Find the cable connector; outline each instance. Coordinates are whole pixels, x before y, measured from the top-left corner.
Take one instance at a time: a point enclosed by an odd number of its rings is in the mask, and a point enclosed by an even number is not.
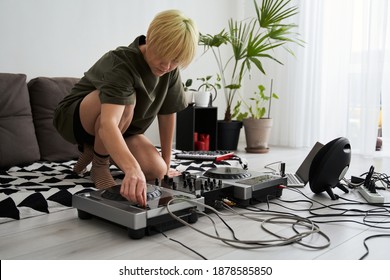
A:
[[[222,209],[224,204],[224,202],[220,200],[215,200],[214,203],[214,208],[217,209]]]
[[[351,176],[351,183],[356,184],[360,184],[364,183],[365,179],[360,177],[355,176]]]
[[[236,203],[226,198],[222,199],[223,203],[231,207],[235,206],[236,204]]]
[[[285,164],[283,161],[280,165],[280,175],[281,177],[285,177],[286,176],[285,173]]]

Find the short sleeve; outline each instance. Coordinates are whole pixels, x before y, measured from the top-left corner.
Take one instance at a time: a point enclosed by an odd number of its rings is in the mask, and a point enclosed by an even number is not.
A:
[[[135,95],[134,82],[131,73],[130,65],[120,58],[112,51],[106,54],[95,63],[85,74],[86,79],[97,89],[100,91],[100,99],[102,103],[106,103],[122,105],[134,104],[135,100]]]
[[[159,114],[169,114],[178,112],[186,108],[188,105],[187,101],[185,97],[185,94],[181,79],[180,72],[178,69],[176,69],[170,73],[170,78],[168,91],[165,99],[160,109]]]

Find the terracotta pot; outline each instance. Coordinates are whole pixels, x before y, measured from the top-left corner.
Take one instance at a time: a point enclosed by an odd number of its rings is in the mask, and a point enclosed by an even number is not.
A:
[[[243,124],[245,132],[246,140],[247,147],[245,148],[247,152],[252,153],[267,153],[269,150],[268,142],[270,137],[271,130],[273,123],[273,119],[269,118],[257,119],[249,118],[243,120]]]

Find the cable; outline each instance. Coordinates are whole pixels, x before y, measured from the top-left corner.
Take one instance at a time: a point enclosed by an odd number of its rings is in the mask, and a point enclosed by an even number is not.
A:
[[[230,207],[224,204],[225,209],[230,209],[230,213],[222,213],[211,207],[202,203],[184,198],[174,198],[167,203],[167,212],[175,219],[196,231],[210,238],[218,240],[236,248],[245,249],[253,249],[287,245],[295,242],[299,242],[304,238],[315,233],[319,233],[319,227],[314,225],[311,221],[306,218],[303,218],[296,215],[290,215],[290,214],[275,216],[266,219],[251,216],[259,213],[247,212],[239,213],[235,211]],[[298,224],[307,228],[308,230],[301,232],[294,230],[294,235],[283,237],[273,233],[272,235],[279,238],[274,239],[260,240],[239,240],[236,238],[232,239],[232,238],[221,237],[217,230],[214,221],[213,223],[216,231],[216,235],[213,235],[200,230],[193,226],[174,214],[170,209],[170,205],[176,201],[184,201],[207,208],[221,217],[224,216],[236,216],[238,215],[257,222],[260,222],[263,229],[265,229],[264,225],[268,223],[279,224],[291,224],[294,226]],[[323,248],[329,246],[329,238],[328,240],[328,244],[316,247],[317,246],[312,246],[312,248]],[[270,216],[272,213],[260,213],[266,216]],[[294,222],[288,222],[288,220],[292,220]],[[279,222],[274,221],[279,219]],[[211,216],[207,216],[211,219]],[[269,232],[271,231],[267,230],[265,231]]]
[[[384,173],[380,173],[374,172],[372,176],[372,180],[376,183],[376,182],[380,182],[383,186],[383,189],[388,190],[390,189],[390,179],[388,175]]]
[[[279,171],[275,169],[269,166],[271,166],[277,164],[279,164],[283,162],[281,161],[275,161],[277,162],[272,162],[264,166],[265,169],[269,169],[276,173]]]
[[[160,231],[156,230],[158,229],[153,229],[160,233],[165,237],[171,241],[172,241],[181,245],[185,248],[189,250],[202,258],[202,259],[206,260],[208,259],[204,257],[204,256],[197,252],[193,249],[187,246],[181,242],[177,240],[171,238],[167,236],[164,232]]]
[[[360,183],[352,183],[351,180],[349,180],[344,177],[344,178],[341,179],[341,181],[344,181],[350,189],[354,189],[364,184],[364,181],[363,181]]]
[[[271,217],[262,221],[261,226],[264,230],[270,234],[280,238],[284,238],[283,237],[271,231],[265,227],[266,224],[274,221],[275,220],[280,220],[282,221],[278,223],[290,223],[282,220],[289,220],[290,219],[295,221],[292,225],[293,230],[299,235],[300,234],[306,235],[306,232],[297,232],[296,225],[304,226],[310,229],[310,234],[317,233],[324,237],[327,241],[326,245],[320,246],[315,246],[303,243],[299,241],[295,241],[300,245],[314,249],[324,249],[330,245],[330,239],[327,235],[320,231],[318,226],[313,223],[310,219],[303,218],[295,214],[287,213],[280,213],[279,216]],[[230,207],[226,206],[229,210],[237,213],[237,215],[242,215],[246,216],[247,214],[239,213],[235,211]]]
[[[371,181],[372,179],[375,183],[377,182],[381,183],[383,186],[382,190],[383,189],[386,190],[390,190],[390,179],[388,175],[384,173],[373,172],[371,176]],[[366,176],[370,173],[369,172],[365,172],[360,175],[360,177]]]
[[[377,234],[379,235],[374,235],[367,237],[364,239],[363,244],[366,250],[366,252],[363,256],[359,258],[359,260],[363,260],[364,258],[368,256],[369,252],[369,249],[366,243],[366,241],[368,241],[370,239],[382,237],[390,237],[390,234]]]
[[[243,169],[246,170],[248,169],[248,162],[244,159],[239,156],[235,155],[230,159],[233,160],[237,160]]]
[[[166,207],[167,211],[175,220],[205,236],[219,241],[229,246],[240,249],[255,249],[289,245],[296,244],[312,249],[322,249],[327,248],[330,244],[330,239],[320,228],[318,224],[333,223],[354,223],[374,228],[390,230],[390,221],[386,221],[390,216],[390,204],[386,203],[379,205],[373,205],[365,202],[357,201],[340,197],[339,202],[328,205],[311,198],[307,195],[297,188],[286,188],[286,190],[296,192],[305,197],[305,199],[287,200],[273,197],[267,197],[265,210],[255,205],[246,206],[236,205],[243,210],[238,211],[228,205],[222,201],[219,202],[225,211],[221,212],[210,206],[197,201],[182,197],[174,198],[167,203]],[[216,222],[214,217],[203,212],[197,211],[198,214],[207,217],[212,224],[214,230],[214,234],[209,233],[201,230],[177,216],[171,210],[171,205],[179,201],[184,201],[208,210],[218,218],[228,230],[231,236],[222,236],[219,226]],[[259,223],[259,228],[271,236],[273,238],[261,239],[252,238],[248,240],[238,238],[234,230],[225,219],[227,217],[241,217],[245,219]],[[306,238],[315,234],[320,236],[326,241],[322,244],[312,244],[304,240]],[[309,215],[305,217],[299,215],[281,211],[271,210],[272,205],[280,207],[289,211],[304,212],[308,212]],[[284,236],[274,230],[276,225],[287,226],[292,230],[292,233],[285,234]],[[202,256],[183,244],[179,242],[178,243],[202,257]],[[367,206],[371,207],[368,209],[360,209]],[[355,219],[356,217],[361,217],[361,221]],[[324,209],[328,213],[321,213]],[[364,245],[368,251],[367,244]],[[289,206],[289,204],[293,205],[296,207]],[[338,216],[343,219],[337,219]],[[354,217],[350,220],[348,217]],[[368,254],[366,253],[363,258]]]
[[[288,188],[288,190],[297,192],[304,196],[307,200],[311,202],[310,207],[306,209],[297,209],[287,208],[289,209],[295,211],[308,211],[311,215],[306,217],[312,219],[316,223],[354,223],[367,226],[372,228],[385,229],[390,229],[390,226],[383,226],[380,224],[390,224],[390,221],[383,221],[373,220],[374,218],[381,219],[390,218],[390,204],[386,203],[381,205],[380,207],[364,202],[356,201],[340,197],[339,199],[348,202],[342,202],[326,205],[309,197],[296,188]],[[374,207],[367,210],[349,207],[348,209],[342,208],[340,206],[370,206]],[[339,220],[333,219],[336,217],[362,217],[362,221],[353,220],[347,219]],[[329,209],[338,212],[332,213],[321,214],[316,212],[325,209]],[[284,204],[273,203],[281,207],[288,208]],[[289,203],[289,201],[278,199],[285,203]],[[331,220],[322,220],[325,218],[334,218]],[[321,206],[314,207],[314,203],[315,203]]]
[[[287,190],[293,191],[299,193],[305,197],[305,200],[294,200],[288,201],[280,199],[274,199],[283,202],[283,204],[268,201],[267,204],[268,210],[270,207],[270,203],[293,211],[307,211],[312,215],[307,217],[316,223],[354,223],[373,228],[388,230],[390,229],[388,218],[390,217],[390,204],[388,203],[381,204],[380,206],[364,202],[349,199],[342,197],[339,198],[342,202],[326,205],[307,196],[302,191],[295,188],[288,188]],[[360,260],[365,258],[369,253],[369,250],[366,241],[373,238],[382,237],[390,237],[390,234],[379,234],[368,237],[364,240],[363,244],[366,249],[366,253],[360,258]],[[295,205],[302,202],[310,205],[306,209],[302,208],[294,208],[286,206],[286,204],[291,203]],[[362,217],[362,221],[347,219],[338,220],[334,217]],[[329,209],[327,210],[337,211],[337,213],[331,213],[321,214],[315,213],[323,209]],[[369,206],[369,209],[359,209],[356,207],[352,208],[348,206]],[[333,218],[329,220],[322,220],[327,217]],[[376,178],[376,173],[372,176]],[[315,207],[315,203],[320,206]],[[343,207],[348,207],[348,209],[342,208]],[[264,211],[261,208],[260,211]]]

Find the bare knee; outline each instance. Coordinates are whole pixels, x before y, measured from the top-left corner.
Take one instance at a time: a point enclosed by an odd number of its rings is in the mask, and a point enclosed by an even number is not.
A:
[[[142,169],[146,178],[147,181],[152,181],[156,179],[157,179],[161,180],[167,173],[167,166],[165,162],[161,157],[162,156],[159,156],[155,158],[154,162],[155,163],[150,166],[143,166]]]
[[[133,135],[125,139],[127,145],[129,149],[138,162],[146,178],[146,180],[151,181],[157,179],[161,179],[168,173],[168,168],[166,163],[161,156],[153,144],[143,135]]]

